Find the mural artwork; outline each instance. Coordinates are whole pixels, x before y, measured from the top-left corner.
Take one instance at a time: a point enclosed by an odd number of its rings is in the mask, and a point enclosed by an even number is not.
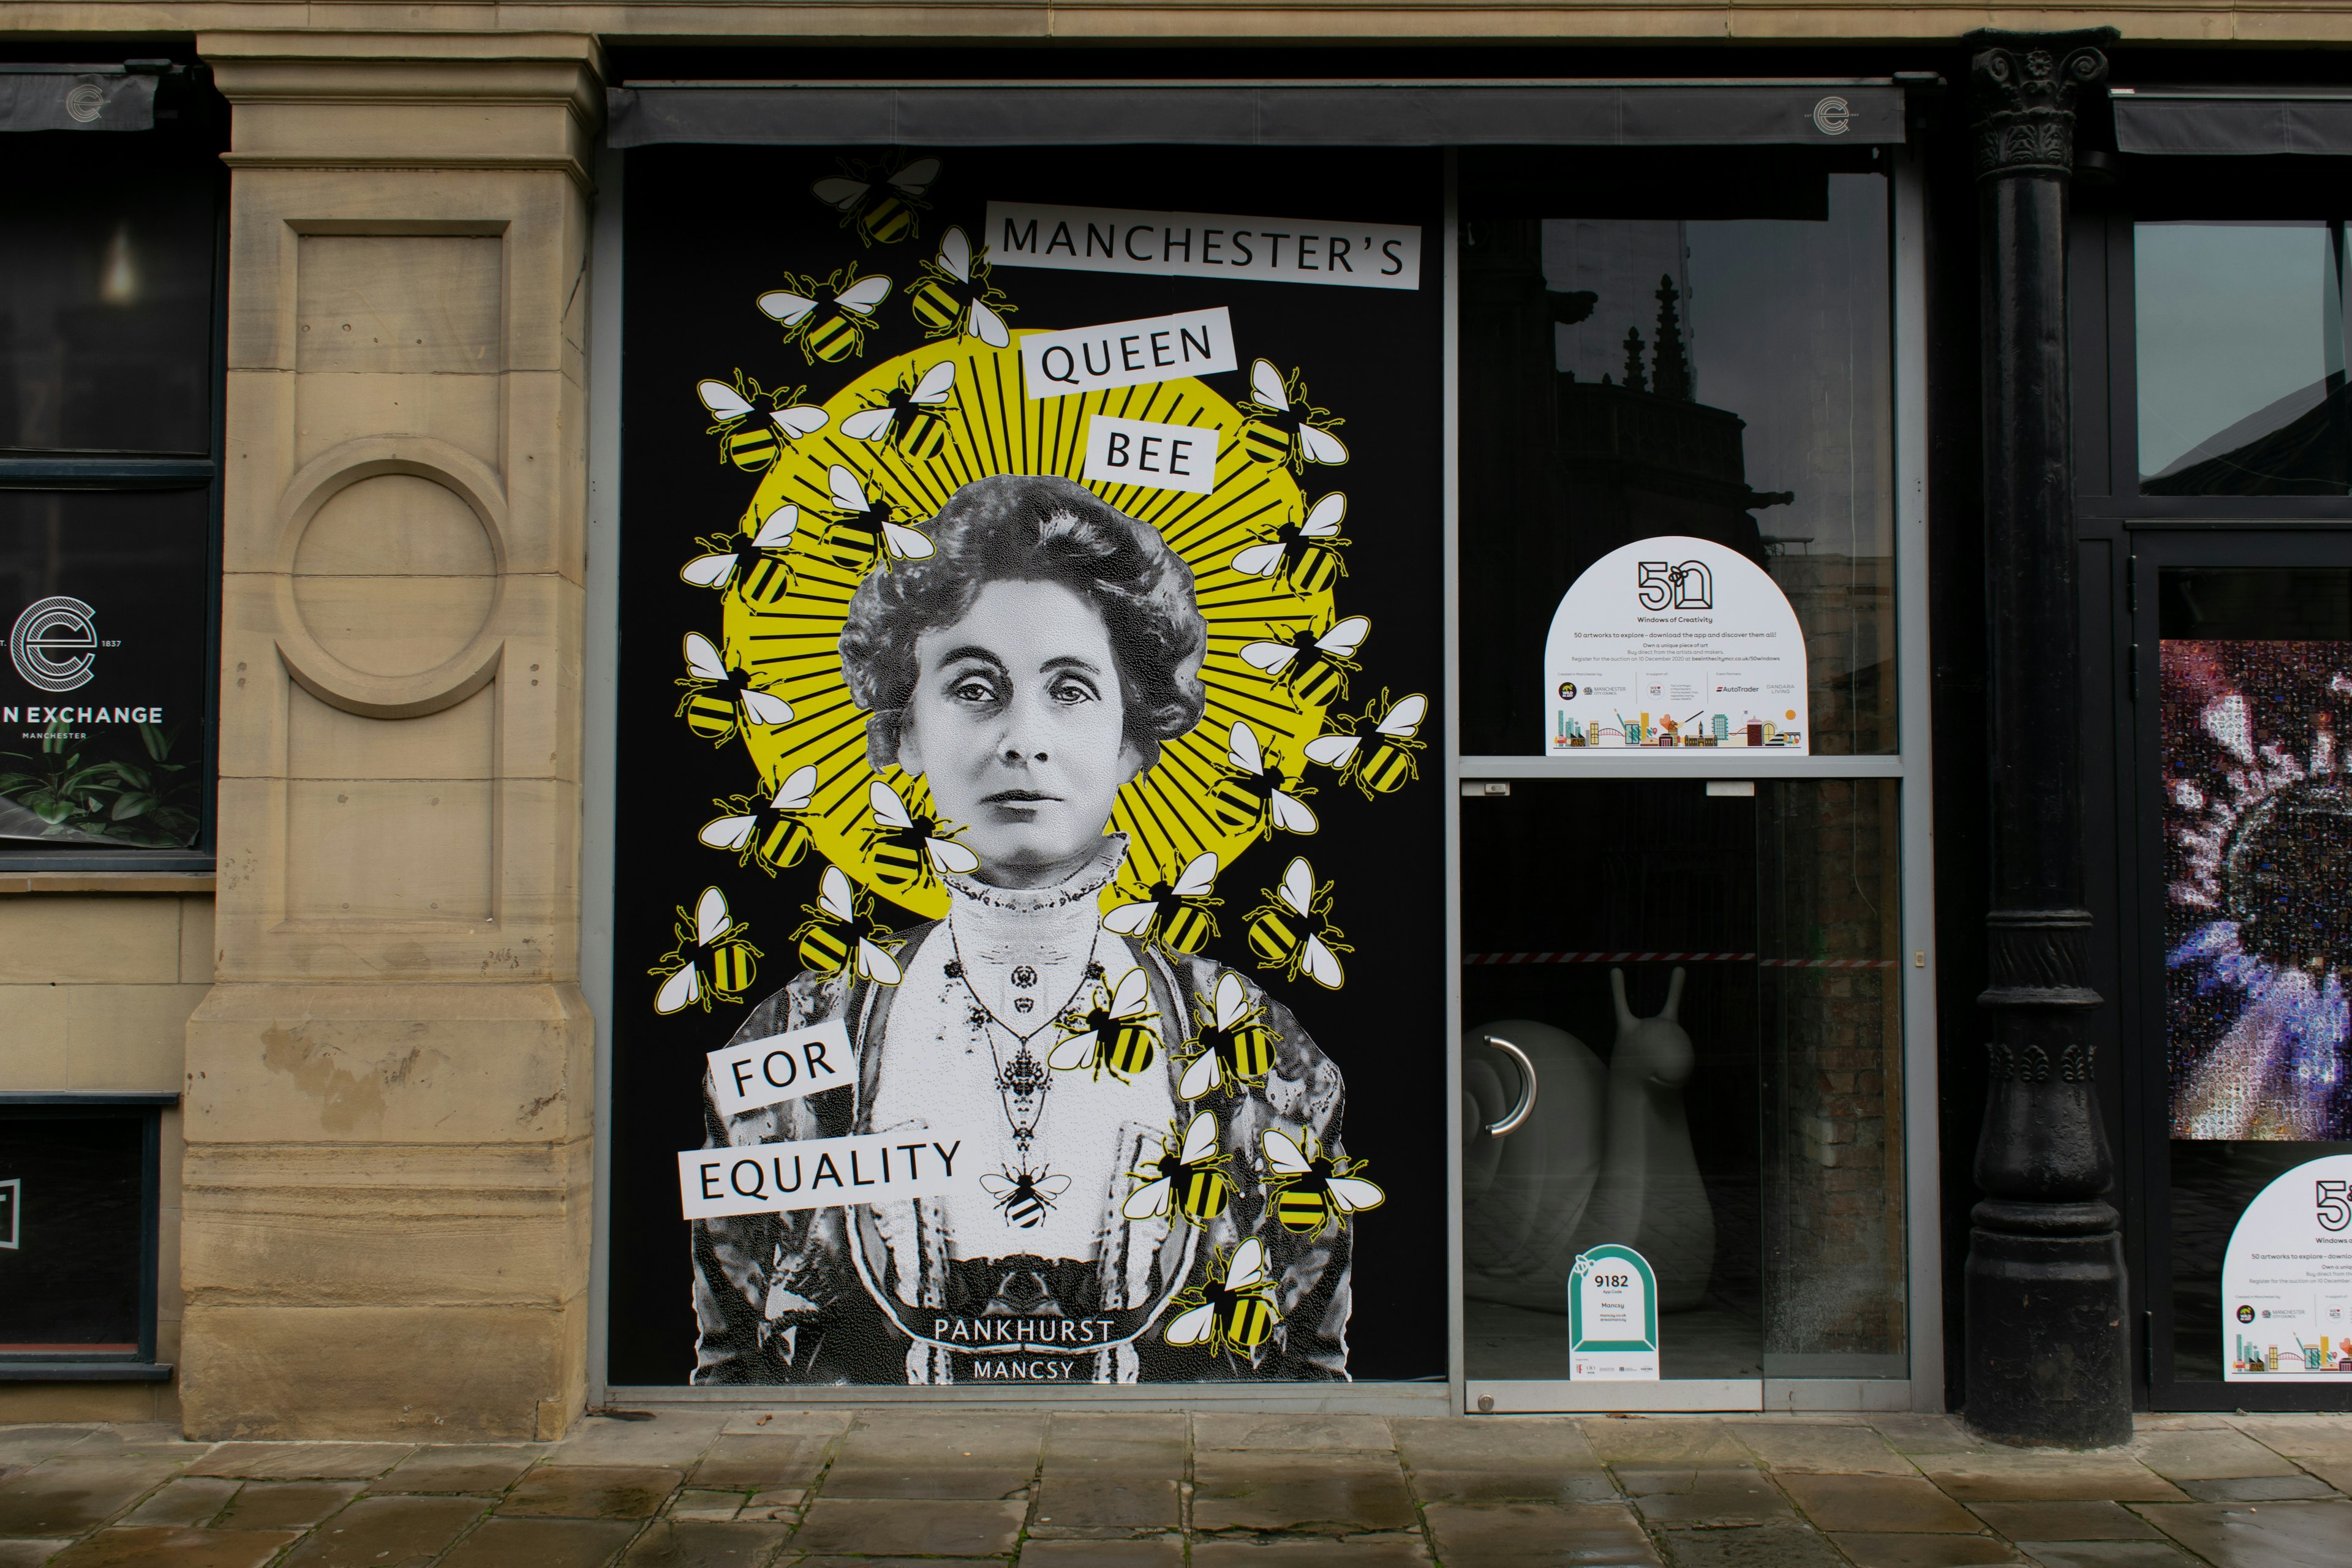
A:
[[[2352,646],[2342,642],[2167,641],[2161,645],[2172,1137],[2198,1141],[2322,1141],[2352,1139],[2352,1084],[2346,1056],[2352,1018],[2346,994],[2346,967],[2352,963],[2352,786],[2336,731],[2339,715],[2352,716]]]
[[[622,822],[615,953],[616,1129],[637,1202],[615,1221],[615,1383],[1129,1382],[1414,1376],[1442,1372],[1442,986],[1434,784],[1423,769],[1438,691],[1434,435],[1396,439],[1435,411],[1437,230],[1391,184],[1343,181],[1322,195],[1333,217],[1266,219],[1202,172],[1108,156],[662,153],[632,156],[625,477]],[[769,208],[714,268],[702,234],[663,216],[727,178],[758,173]],[[1389,1316],[1368,1369],[1351,1349],[1372,1311]],[[1369,1308],[1368,1258],[1398,1291]]]

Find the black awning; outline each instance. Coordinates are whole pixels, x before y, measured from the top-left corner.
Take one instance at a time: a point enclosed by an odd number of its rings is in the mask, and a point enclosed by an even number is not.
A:
[[[662,143],[888,146],[1197,144],[1313,146],[1885,144],[1905,141],[1904,90],[1890,79],[1831,80],[1620,81],[1074,82],[848,84],[654,83],[609,90],[608,142],[620,149]]]
[[[2111,88],[2118,149],[2128,153],[2213,156],[2300,154],[2352,154],[2352,89],[2238,89],[2172,88]]]
[[[145,131],[152,128],[157,74],[148,70],[134,70],[121,65],[0,63],[0,132],[81,131]]]

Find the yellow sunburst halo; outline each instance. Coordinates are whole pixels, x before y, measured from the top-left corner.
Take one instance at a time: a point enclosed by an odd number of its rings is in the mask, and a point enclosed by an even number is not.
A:
[[[1207,714],[1192,731],[1163,745],[1156,764],[1121,790],[1111,825],[1130,837],[1126,883],[1172,878],[1204,850],[1227,868],[1266,831],[1217,808],[1234,724],[1249,724],[1269,770],[1297,779],[1335,693],[1297,695],[1241,657],[1245,645],[1322,630],[1336,619],[1331,593],[1234,571],[1233,557],[1307,515],[1308,500],[1287,467],[1251,459],[1241,438],[1249,416],[1200,381],[1190,378],[1038,399],[1026,396],[1017,342],[1001,350],[970,339],[930,344],[874,366],[826,401],[827,426],[787,446],[765,474],[738,528],[748,535],[786,503],[801,508],[791,547],[792,587],[782,598],[757,604],[730,590],[724,599],[721,647],[727,664],[790,702],[794,718],[777,727],[747,726],[742,738],[768,788],[807,765],[818,783],[803,819],[819,851],[857,882],[925,920],[946,913],[946,891],[931,878],[908,889],[877,879],[868,787],[878,776],[919,814],[929,811],[928,791],[895,766],[877,772],[867,761],[866,714],[854,705],[841,670],[837,641],[851,596],[866,572],[892,569],[883,537],[827,522],[842,511],[831,477],[835,465],[849,470],[868,501],[893,506],[898,522],[920,530],[953,492],[974,479],[1006,473],[1066,476],[1156,531],[1191,567],[1209,639],[1202,668]],[[1097,415],[1219,430],[1213,489],[1205,494],[1084,480],[1087,420]],[[940,364],[954,364],[950,397],[908,409],[880,440],[857,439],[844,422],[925,384]]]

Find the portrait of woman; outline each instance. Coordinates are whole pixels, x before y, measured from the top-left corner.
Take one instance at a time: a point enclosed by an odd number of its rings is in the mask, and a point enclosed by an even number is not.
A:
[[[899,931],[898,984],[805,973],[752,1010],[735,1041],[840,1021],[858,1062],[856,1086],[730,1117],[705,1094],[706,1147],[951,1127],[985,1183],[941,1198],[695,1221],[696,1384],[1105,1382],[1345,1378],[1350,1231],[1339,1221],[1302,1236],[1277,1224],[1263,1179],[1260,1134],[1272,1130],[1338,1155],[1342,1077],[1287,1009],[1241,978],[1276,1041],[1271,1069],[1189,1102],[1179,1097],[1181,1052],[1227,970],[1209,958],[1168,953],[1103,928],[1098,900],[1128,855],[1127,837],[1109,828],[1119,791],[1202,719],[1204,632],[1191,571],[1155,531],[1063,478],[1003,475],[964,485],[927,525],[935,553],[868,574],[852,599],[839,643],[844,677],[866,721],[868,761],[924,781],[935,816],[977,864],[944,874],[948,915]],[[1171,1297],[1201,1283],[1220,1252],[1251,1237],[1262,1243],[1277,1321],[1255,1349],[1166,1342]],[[1196,1223],[1170,1204],[1139,1219],[1129,1200],[1169,1138],[1204,1111],[1213,1118],[1231,1200]],[[1140,976],[1150,1060],[1130,1071],[1049,1065],[1065,1018]]]

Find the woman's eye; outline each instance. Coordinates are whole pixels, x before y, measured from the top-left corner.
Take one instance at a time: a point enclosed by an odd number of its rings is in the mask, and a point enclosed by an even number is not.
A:
[[[1057,684],[1051,691],[1055,701],[1067,705],[1094,700],[1095,693],[1082,682],[1066,681]]]
[[[975,703],[983,703],[994,700],[995,693],[992,687],[985,681],[975,679],[958,682],[952,689],[952,695],[959,700]]]

